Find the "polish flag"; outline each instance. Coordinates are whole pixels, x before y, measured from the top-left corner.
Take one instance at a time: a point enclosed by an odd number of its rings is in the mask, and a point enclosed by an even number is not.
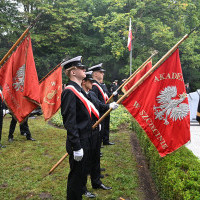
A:
[[[130,51],[131,51],[131,47],[132,35],[131,22],[131,17],[130,19],[129,30],[128,41],[127,46],[129,50]]]

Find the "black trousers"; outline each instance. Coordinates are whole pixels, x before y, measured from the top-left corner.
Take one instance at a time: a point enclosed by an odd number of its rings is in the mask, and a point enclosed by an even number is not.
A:
[[[85,145],[81,148],[83,148],[84,155],[81,161],[78,162],[74,160],[73,154],[69,156],[70,171],[68,176],[67,189],[67,200],[82,200],[82,195],[83,195],[85,191],[84,190],[85,183],[87,182],[87,175],[89,174],[90,164],[89,160],[91,149],[89,144],[89,146],[85,146]],[[87,142],[88,144],[88,141]]]
[[[109,143],[109,139],[110,125],[110,115],[109,115],[103,120],[102,127],[102,132],[101,130],[102,134],[101,132],[103,139],[103,144],[105,144]]]
[[[32,137],[31,136],[31,135],[28,124],[28,119],[27,119],[22,123],[20,125],[20,133],[22,134],[26,133],[26,135],[27,139]],[[17,122],[13,116],[12,115],[12,119],[10,125],[9,134],[8,138],[13,138],[13,136]]]
[[[96,127],[98,128],[93,131],[93,134],[91,138],[91,150],[89,154],[89,163],[88,161],[90,168],[89,167],[89,172],[91,179],[91,183],[93,188],[96,188],[102,184],[101,180],[100,179],[100,173],[101,175],[100,168],[100,156],[101,140],[101,136],[98,129],[100,127]],[[87,185],[87,177],[84,181],[83,192],[85,193],[87,190],[86,183]]]
[[[100,173],[101,175],[100,168],[100,156],[101,140],[101,136],[99,132],[99,130],[95,130],[92,137],[92,144],[91,161],[91,168],[90,172],[91,180],[92,187],[97,187],[102,184],[101,180],[100,179]]]

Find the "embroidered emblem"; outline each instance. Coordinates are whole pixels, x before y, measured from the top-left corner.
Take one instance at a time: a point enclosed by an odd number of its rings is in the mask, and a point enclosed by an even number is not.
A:
[[[21,66],[18,70],[15,77],[14,76],[14,81],[13,86],[16,91],[19,91],[19,89],[22,93],[24,89],[24,85],[25,71],[25,64]]]
[[[156,97],[158,103],[161,105],[157,107],[154,104],[154,114],[156,115],[155,119],[164,120],[164,124],[167,125],[169,124],[168,117],[172,119],[174,121],[178,120],[176,119],[182,120],[188,115],[189,111],[189,105],[185,103],[182,103],[185,99],[187,97],[187,93],[179,94],[177,98],[177,90],[176,86],[168,86],[163,90],[159,93],[161,94]]]

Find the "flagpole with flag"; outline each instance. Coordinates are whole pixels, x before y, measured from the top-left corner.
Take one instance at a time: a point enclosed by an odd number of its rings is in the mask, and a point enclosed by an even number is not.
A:
[[[193,34],[193,31],[200,27],[196,27],[198,28],[194,28],[189,34],[187,34],[176,44],[158,61],[144,76],[140,78],[141,79],[131,87],[117,102],[118,104],[122,102],[127,96],[141,84],[144,80],[145,79],[156,69],[177,49],[179,45],[189,37],[192,32]],[[111,107],[92,127],[93,129],[99,125],[102,121],[112,110]],[[53,166],[56,166],[51,169],[54,169],[49,172],[51,173],[61,162],[60,160],[64,161],[63,160],[68,156],[67,152],[58,162],[59,163]]]
[[[145,67],[148,62],[152,59],[152,57],[158,53],[158,51],[156,51],[141,65],[136,71],[135,70],[133,74],[130,75],[132,76],[128,76],[130,77],[126,79],[116,90],[117,93],[125,84],[126,84],[141,70]],[[112,99],[114,95],[112,94],[108,100],[107,99],[106,103],[109,103],[111,99]]]
[[[131,19],[130,17],[129,29],[128,42],[127,46],[130,52],[130,76],[132,73],[132,32],[131,23]]]
[[[23,42],[23,40],[29,32],[31,28],[33,28],[36,23],[41,15],[42,13],[42,12],[38,14],[36,18],[31,24],[23,33],[11,48],[2,59],[0,62],[0,67],[12,53],[17,46],[22,40]]]

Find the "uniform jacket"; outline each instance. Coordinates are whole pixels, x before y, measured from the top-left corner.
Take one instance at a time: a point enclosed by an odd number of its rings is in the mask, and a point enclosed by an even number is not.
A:
[[[88,111],[82,101],[74,94],[72,90],[68,89],[66,89],[62,92],[61,97],[61,112],[63,119],[63,124],[67,131],[67,140],[66,144],[67,152],[72,154],[72,151],[76,151],[82,148],[86,148],[88,139],[92,134],[92,121]],[[87,97],[86,93],[83,90],[78,84],[72,81],[70,81],[68,85],[71,85],[75,87],[77,91],[81,92],[82,93]]]

